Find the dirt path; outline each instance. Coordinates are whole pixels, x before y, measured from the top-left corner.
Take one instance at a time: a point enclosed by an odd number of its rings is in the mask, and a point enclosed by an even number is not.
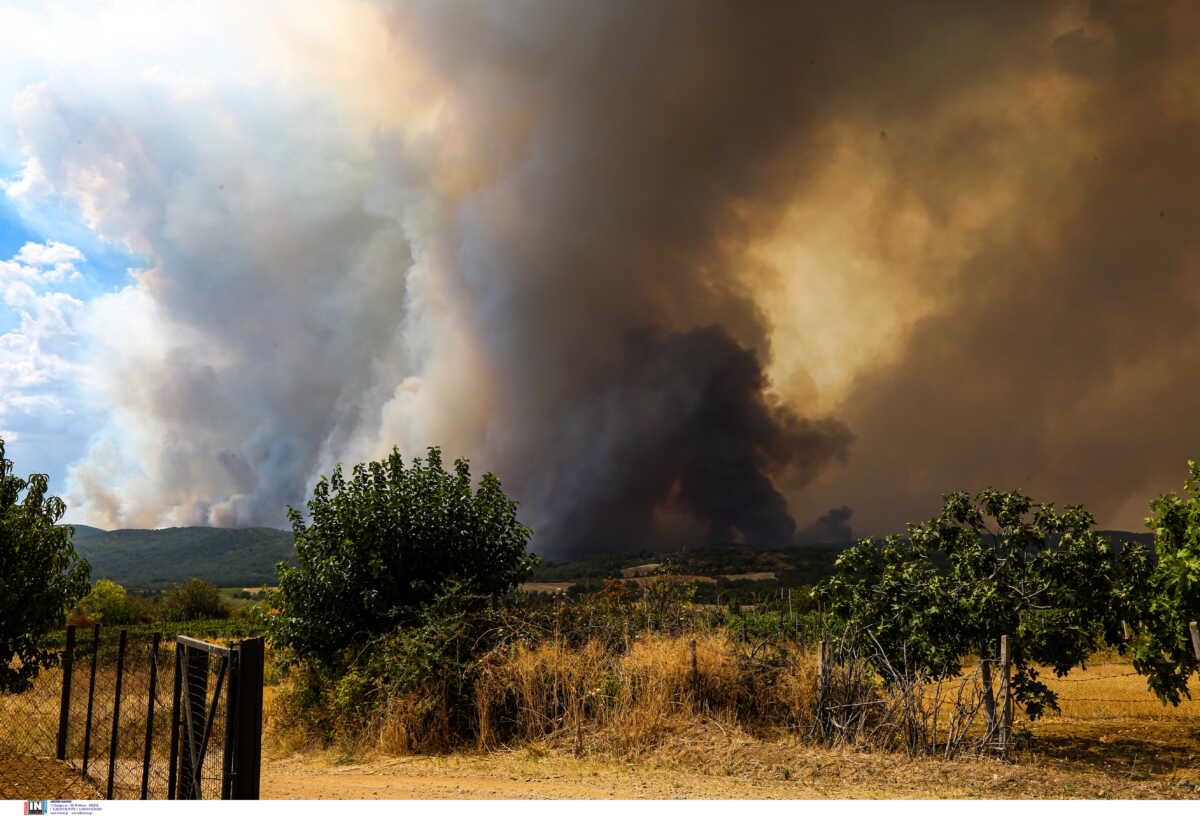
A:
[[[840,754],[780,744],[761,743],[743,748],[724,770],[707,770],[681,755],[676,762],[648,761],[639,764],[576,758],[568,753],[537,753],[514,751],[434,757],[380,758],[343,765],[316,755],[264,758],[262,798],[296,799],[634,799],[987,798],[1200,799],[1200,783],[1195,766],[1152,776],[1048,759],[1019,762],[910,760],[896,755]]]
[[[698,774],[634,768],[563,758],[534,763],[503,755],[491,759],[474,757],[392,759],[338,766],[311,759],[285,761],[264,766],[262,798],[365,799],[672,799],[699,798],[803,798],[823,795],[814,789],[781,782],[714,777]]]

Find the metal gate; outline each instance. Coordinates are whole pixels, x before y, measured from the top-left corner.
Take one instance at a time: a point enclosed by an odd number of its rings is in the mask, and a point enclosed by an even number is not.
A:
[[[263,664],[263,638],[252,638],[228,647],[177,635],[170,745],[168,799],[257,799],[259,795],[261,743]]]

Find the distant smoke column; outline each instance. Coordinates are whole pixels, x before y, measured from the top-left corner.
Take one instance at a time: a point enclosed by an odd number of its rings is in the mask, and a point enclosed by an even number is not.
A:
[[[491,183],[465,200],[453,228],[461,243],[453,265],[488,369],[496,383],[485,458],[522,500],[542,550],[565,553],[670,544],[664,512],[702,540],[742,540],[761,546],[791,544],[796,526],[772,477],[786,467],[799,485],[847,451],[851,433],[835,420],[808,421],[771,397],[763,368],[770,354],[769,332],[753,301],[757,275],[745,259],[755,232],[769,227],[785,194],[778,172],[797,169],[787,139],[806,122],[806,108],[792,81],[804,14],[750,14],[721,3],[631,4],[601,9],[547,4],[516,28],[473,29],[459,13],[422,19],[426,47],[469,92],[474,70],[486,70],[498,99],[537,100],[528,140]],[[506,139],[501,126],[483,126],[481,140]]]

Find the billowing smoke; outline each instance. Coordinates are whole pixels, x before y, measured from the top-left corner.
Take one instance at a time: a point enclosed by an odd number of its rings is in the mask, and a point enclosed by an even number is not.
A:
[[[1187,3],[832,3],[624,2],[413,2],[385,10],[347,0],[251,18],[232,5],[211,33],[233,65],[218,70],[152,65],[118,80],[95,70],[25,89],[16,110],[29,163],[11,194],[66,196],[104,234],[127,242],[150,262],[135,284],[92,305],[94,335],[105,340],[90,386],[113,416],[72,474],[78,518],[106,525],[279,523],[285,503],[301,503],[317,473],[400,447],[411,456],[433,443],[499,474],[536,530],[539,550],[558,553],[737,539],[764,545],[848,530],[848,501],[859,528],[882,533],[927,514],[941,492],[998,481],[1048,498],[1087,502],[1107,523],[1127,525],[1147,493],[1176,484],[1188,449],[1200,450],[1195,369],[1200,306],[1194,177],[1200,103],[1191,91],[1200,53],[1196,14]]]
[[[832,508],[799,533],[797,538],[800,543],[843,543],[852,541],[854,537],[853,530],[849,523],[854,511],[851,507],[844,505],[839,507]]]

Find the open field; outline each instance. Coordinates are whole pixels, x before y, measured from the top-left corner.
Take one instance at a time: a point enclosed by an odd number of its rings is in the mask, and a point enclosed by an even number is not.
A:
[[[494,750],[464,750],[442,754],[406,754],[373,746],[327,750],[296,750],[291,737],[275,728],[280,686],[267,686],[262,790],[265,798],[363,799],[367,798],[592,799],[661,798],[1104,798],[1200,799],[1200,701],[1190,699],[1177,708],[1161,706],[1127,662],[1111,656],[1063,679],[1046,678],[1061,697],[1062,713],[1031,722],[1018,715],[1013,726],[1027,735],[1008,760],[909,758],[904,754],[820,747],[780,728],[776,733],[748,733],[723,715],[662,714],[654,738],[629,753],[604,734],[584,734],[582,755],[576,752],[578,737],[571,729],[510,743]],[[21,716],[40,712],[42,759],[5,760],[3,775],[10,786],[23,778],[35,787],[62,776],[62,769],[43,758],[51,750],[59,672],[51,670],[39,680],[36,709],[25,703]],[[89,796],[86,786],[69,785],[71,797]],[[40,795],[24,784],[21,795]]]
[[[1098,663],[1067,678],[1047,680],[1062,696],[1062,712],[1031,723],[1018,715],[1013,726],[1031,736],[1006,762],[998,759],[910,759],[898,753],[824,749],[783,733],[770,737],[751,735],[728,723],[704,717],[674,720],[657,743],[630,762],[610,749],[575,754],[570,735],[558,735],[492,751],[463,751],[441,755],[400,755],[379,751],[289,751],[277,740],[264,757],[263,796],[273,798],[586,799],[671,798],[995,798],[1200,799],[1200,701],[1186,701],[1177,708],[1163,708],[1128,664],[1117,659]]]

